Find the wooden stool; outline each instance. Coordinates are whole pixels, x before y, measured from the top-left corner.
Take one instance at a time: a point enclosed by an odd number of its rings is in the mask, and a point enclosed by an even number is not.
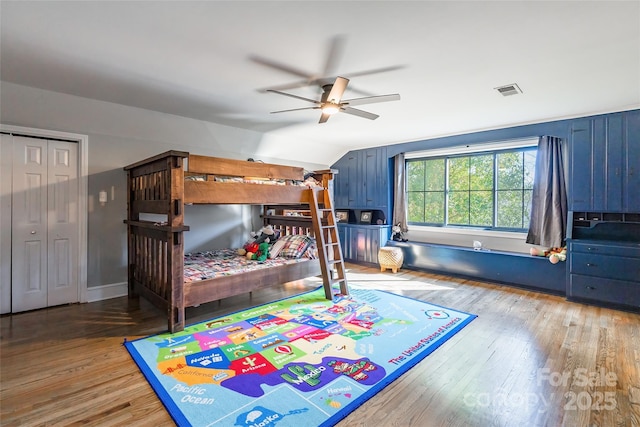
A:
[[[395,247],[383,247],[379,249],[378,255],[378,259],[381,269],[383,272],[387,269],[391,269],[393,273],[396,273],[401,267],[403,263],[403,253],[401,248]]]

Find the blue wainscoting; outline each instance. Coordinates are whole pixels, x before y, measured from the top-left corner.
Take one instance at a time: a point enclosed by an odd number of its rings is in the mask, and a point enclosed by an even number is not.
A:
[[[426,271],[485,280],[562,295],[566,295],[566,262],[551,264],[547,258],[507,252],[484,250],[477,251],[470,248],[424,243],[408,242],[400,242],[389,240],[386,246],[395,246],[403,249],[404,259],[403,268]]]

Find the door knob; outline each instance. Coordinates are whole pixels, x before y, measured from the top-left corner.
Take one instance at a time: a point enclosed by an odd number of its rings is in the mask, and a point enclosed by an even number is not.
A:
[[[33,235],[37,233],[35,232],[37,231],[33,230],[29,233]]]

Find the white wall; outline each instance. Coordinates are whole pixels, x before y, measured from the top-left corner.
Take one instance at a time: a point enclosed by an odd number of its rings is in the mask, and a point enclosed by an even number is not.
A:
[[[37,89],[0,81],[0,123],[4,124],[68,132],[88,135],[88,174],[88,288],[126,282],[126,228],[122,221],[126,218],[126,176],[123,167],[131,163],[168,150],[181,150],[199,154],[240,159],[252,157],[267,162],[295,165],[309,169],[325,169],[329,166],[267,157],[262,143],[263,135],[259,133],[152,111]],[[186,250],[197,250],[241,245],[249,236],[250,231],[259,227],[255,218],[255,210],[245,206],[192,206],[185,209],[185,223],[192,227],[185,238]],[[101,190],[107,191],[109,201],[103,207],[96,201]]]

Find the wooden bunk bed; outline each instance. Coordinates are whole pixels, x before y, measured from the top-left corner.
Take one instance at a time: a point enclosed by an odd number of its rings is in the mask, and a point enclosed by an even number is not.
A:
[[[313,176],[322,185],[313,187],[299,184],[305,179],[303,168],[195,155],[180,151],[169,151],[124,167],[127,173],[128,212],[126,221],[128,232],[128,282],[130,299],[142,295],[157,306],[167,310],[169,331],[173,333],[183,330],[185,325],[185,308],[252,291],[264,287],[288,282],[322,274],[326,298],[331,299],[334,293],[333,285],[338,283],[340,292],[347,295],[348,289],[344,271],[344,264],[331,203],[330,187],[333,176],[332,170],[316,171]],[[264,221],[285,234],[308,234],[316,239],[318,258],[310,260],[191,282],[184,279],[184,234],[190,227],[184,224],[184,204],[238,204],[292,206],[303,206],[309,209],[310,216],[285,218],[281,215],[263,215]],[[145,219],[149,214],[161,215],[167,219],[160,221]],[[271,185],[273,180],[280,185]]]

